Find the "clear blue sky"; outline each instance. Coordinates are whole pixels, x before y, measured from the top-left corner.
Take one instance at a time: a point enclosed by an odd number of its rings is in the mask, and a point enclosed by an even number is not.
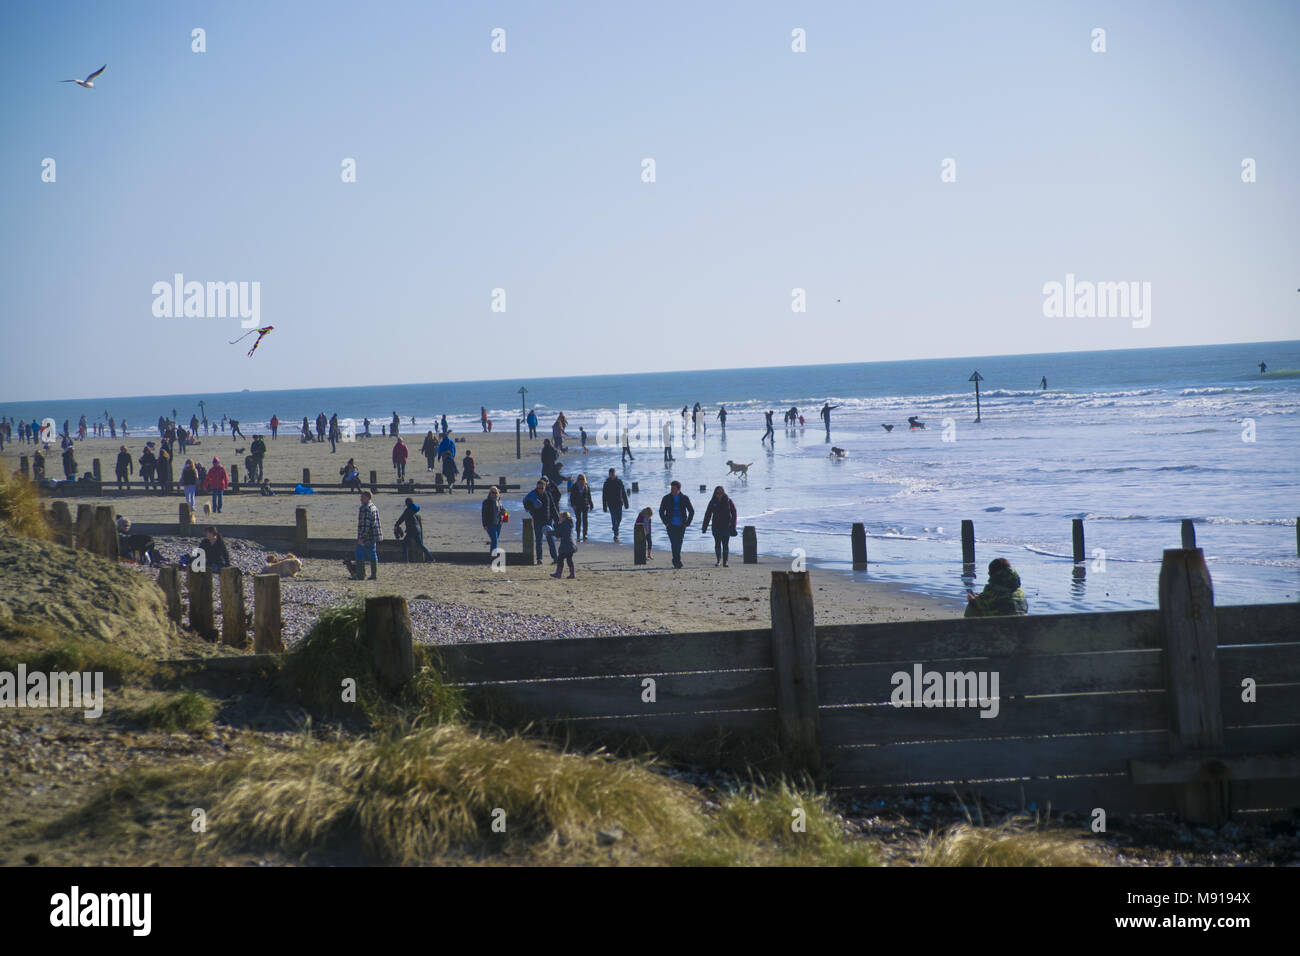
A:
[[[5,295],[0,400],[455,380],[1279,340],[1300,337],[1300,55],[1300,5],[1293,3],[674,3],[75,3],[6,1],[0,8],[0,275]],[[190,279],[260,281],[263,321],[277,327],[252,359],[226,341],[241,333],[236,319],[155,319],[151,286],[180,272]],[[1042,316],[1042,285],[1065,277],[1152,282],[1152,323]],[[93,91],[57,82],[108,65]],[[808,313],[791,313],[791,288],[807,289]],[[1257,160],[1258,182],[1241,183],[1241,158]],[[339,181],[343,158],[356,158],[358,183]],[[957,159],[957,183],[939,181],[943,158]],[[507,53],[490,52],[492,28],[507,30]],[[807,53],[790,52],[792,28],[807,30]],[[207,53],[190,52],[192,28],[206,29]],[[657,183],[640,181],[642,158],[657,160]],[[507,289],[507,313],[490,311],[493,288]],[[1107,53],[1090,51],[1092,28],[1106,29]],[[57,183],[40,181],[44,157],[56,159]]]

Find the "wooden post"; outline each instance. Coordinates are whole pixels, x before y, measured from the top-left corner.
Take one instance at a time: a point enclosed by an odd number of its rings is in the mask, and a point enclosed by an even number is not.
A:
[[[180,576],[180,568],[173,566],[166,566],[159,569],[158,583],[164,594],[166,602],[168,618],[178,625],[182,619],[182,606]]]
[[[180,535],[185,536],[189,534],[193,524],[193,515],[190,507],[187,502],[183,501],[178,506],[178,522]]]
[[[812,591],[808,572],[773,571],[770,595],[773,661],[776,680],[778,720],[781,748],[793,770],[817,774],[820,769],[820,752],[815,638]]]
[[[1298,516],[1296,520],[1296,535],[1297,555],[1300,556],[1300,516]]]
[[[115,563],[119,557],[119,540],[117,532],[115,509],[111,506],[101,505],[95,507],[91,530],[91,551]]]
[[[516,421],[516,455],[517,461],[521,456],[521,419],[517,418]]]
[[[743,564],[757,564],[757,557],[756,527],[749,525],[744,526],[742,534]]]
[[[631,490],[632,494],[639,494],[639,484],[636,480],[631,483]]]
[[[219,578],[222,600],[222,620],[221,643],[227,645],[242,649],[247,647],[248,639],[242,569],[227,566],[220,571]]]
[[[97,457],[92,460],[92,472],[97,483],[102,483],[101,461]]]
[[[700,492],[703,493],[707,492],[707,485],[703,484],[702,483],[699,487]]]
[[[80,550],[91,550],[91,531],[94,518],[94,506],[87,504],[78,504],[74,528],[74,546]]]
[[[20,455],[20,473],[25,480],[30,478],[30,465],[28,456],[24,454],[25,455]]]
[[[1181,523],[1181,529],[1182,549],[1187,550],[1196,548],[1196,539],[1194,523],[1192,519],[1183,519]]]
[[[855,570],[865,570],[868,562],[865,528],[863,523],[853,523],[851,531],[851,542],[853,566]]]
[[[369,475],[369,483],[372,496],[377,493],[378,487],[377,474],[377,470],[370,470]]]
[[[310,487],[311,485],[311,480],[310,469],[304,468],[302,471],[302,485]]]
[[[412,631],[406,599],[399,596],[382,596],[365,599],[365,639],[371,653],[377,677],[394,690],[413,678],[415,672]]]
[[[1224,740],[1217,657],[1217,622],[1210,576],[1201,549],[1164,550],[1159,580],[1159,617],[1170,724],[1170,756],[1216,754],[1222,749]],[[1176,793],[1177,810],[1184,820],[1195,825],[1221,825],[1229,818],[1228,781],[1208,776],[1197,782],[1180,786]]]
[[[296,523],[294,543],[296,556],[300,558],[306,558],[309,554],[308,513],[306,507],[296,507],[295,512]]]
[[[536,564],[536,546],[533,521],[532,517],[525,517],[522,521],[523,551],[523,564],[532,565]]]
[[[645,526],[638,522],[634,524],[634,565],[643,565],[647,563],[646,539]]]
[[[254,576],[254,652],[260,654],[281,653],[285,650],[282,638],[282,631],[280,591],[280,577],[274,573]]]
[[[434,489],[435,493],[441,493],[444,491],[443,476],[441,472],[435,472],[435,485]]]
[[[66,501],[56,500],[50,505],[50,522],[55,532],[55,539],[58,543],[71,547],[75,546],[74,527],[70,507]]]
[[[1086,561],[1085,552],[1085,543],[1083,519],[1075,518],[1072,523],[1073,559],[1076,564]]]
[[[962,546],[963,564],[973,565],[975,562],[975,541],[973,525],[973,521],[969,520],[962,520],[961,525],[961,538]]]
[[[507,488],[507,476],[504,475],[499,477],[498,485],[497,486],[501,495],[505,495]]]
[[[190,570],[187,576],[187,590],[189,602],[189,624],[204,640],[215,641],[217,636],[214,620],[212,577],[211,571],[197,572]]]
[[[233,492],[239,492],[239,473],[237,465],[232,464],[230,470],[230,490]]]

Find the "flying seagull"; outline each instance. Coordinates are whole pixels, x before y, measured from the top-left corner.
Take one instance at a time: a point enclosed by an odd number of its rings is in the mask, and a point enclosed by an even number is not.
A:
[[[106,68],[106,64],[98,70],[90,74],[85,80],[75,79],[64,80],[61,82],[73,82],[86,89],[94,89],[94,79],[104,72]]]

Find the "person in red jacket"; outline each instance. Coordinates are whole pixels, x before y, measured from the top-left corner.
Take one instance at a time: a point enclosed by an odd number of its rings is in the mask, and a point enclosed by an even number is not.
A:
[[[273,439],[274,441],[278,436],[279,419],[274,413],[269,423]]]
[[[212,467],[207,471],[204,481],[204,489],[212,493],[212,511],[219,514],[222,510],[223,494],[229,483],[228,474],[217,458],[212,458]]]
[[[392,452],[392,458],[393,464],[397,471],[397,479],[399,483],[403,481],[405,476],[405,469],[409,454],[409,448],[399,436],[394,446]]]

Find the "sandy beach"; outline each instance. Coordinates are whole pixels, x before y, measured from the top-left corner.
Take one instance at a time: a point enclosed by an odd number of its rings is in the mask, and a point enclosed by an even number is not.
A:
[[[633,565],[630,533],[623,535],[623,544],[590,541],[579,544],[576,579],[552,580],[553,565],[510,566],[494,573],[488,565],[382,563],[378,582],[351,582],[340,561],[307,559],[301,576],[285,585],[286,601],[296,590],[319,589],[326,600],[338,594],[392,593],[485,609],[601,623],[635,633],[647,630],[690,631],[761,626],[769,620],[768,593],[771,571],[790,568],[789,559],[763,553],[763,528],[758,527],[759,563],[742,565],[738,537],[730,567],[716,568],[711,554],[683,552],[684,569],[672,570],[666,540],[656,517],[655,549],[648,566]],[[504,496],[512,520],[503,528],[502,545],[509,551],[521,550],[522,498],[536,478],[541,441],[522,440],[522,458],[516,461],[514,431],[495,434],[453,433],[459,458],[472,449],[479,474],[492,477],[482,492],[442,494],[421,490],[412,496],[421,507],[426,543],[434,551],[488,551],[478,512],[487,487],[503,475],[523,487]],[[264,474],[273,482],[297,482],[307,467],[317,488],[338,489],[338,469],[352,456],[365,480],[374,469],[382,486],[376,499],[385,536],[389,538],[406,496],[393,492],[392,440],[378,436],[340,445],[333,454],[328,443],[301,443],[282,429],[278,440],[269,439]],[[942,618],[960,615],[960,607],[869,579],[869,573],[813,572],[816,621],[826,624]],[[293,525],[295,508],[307,507],[312,537],[348,538],[355,534],[358,495],[341,493],[298,495],[282,490],[271,498],[245,489],[227,496],[217,524]],[[82,501],[112,504],[134,522],[175,522],[180,494],[67,499],[73,508]],[[123,439],[91,438],[76,443],[77,468],[84,474],[99,457],[106,487],[112,484],[113,461],[123,443],[137,460],[147,440],[157,442],[156,433]],[[247,427],[248,441],[209,435],[184,455],[209,464],[213,457],[240,464],[255,431]],[[646,478],[631,498],[633,509],[655,507],[666,490],[660,478]],[[406,473],[420,484],[433,479],[418,451],[422,433],[407,441],[414,446]],[[19,454],[31,454],[33,445],[7,444],[1,456],[5,468],[17,470]],[[47,455],[47,476],[62,476],[57,445]],[[565,475],[579,472],[582,455],[565,456]],[[698,536],[703,507],[696,494],[697,518],[688,536]],[[591,515],[592,525],[607,528],[608,517],[598,510]],[[597,503],[603,475],[590,474]]]

